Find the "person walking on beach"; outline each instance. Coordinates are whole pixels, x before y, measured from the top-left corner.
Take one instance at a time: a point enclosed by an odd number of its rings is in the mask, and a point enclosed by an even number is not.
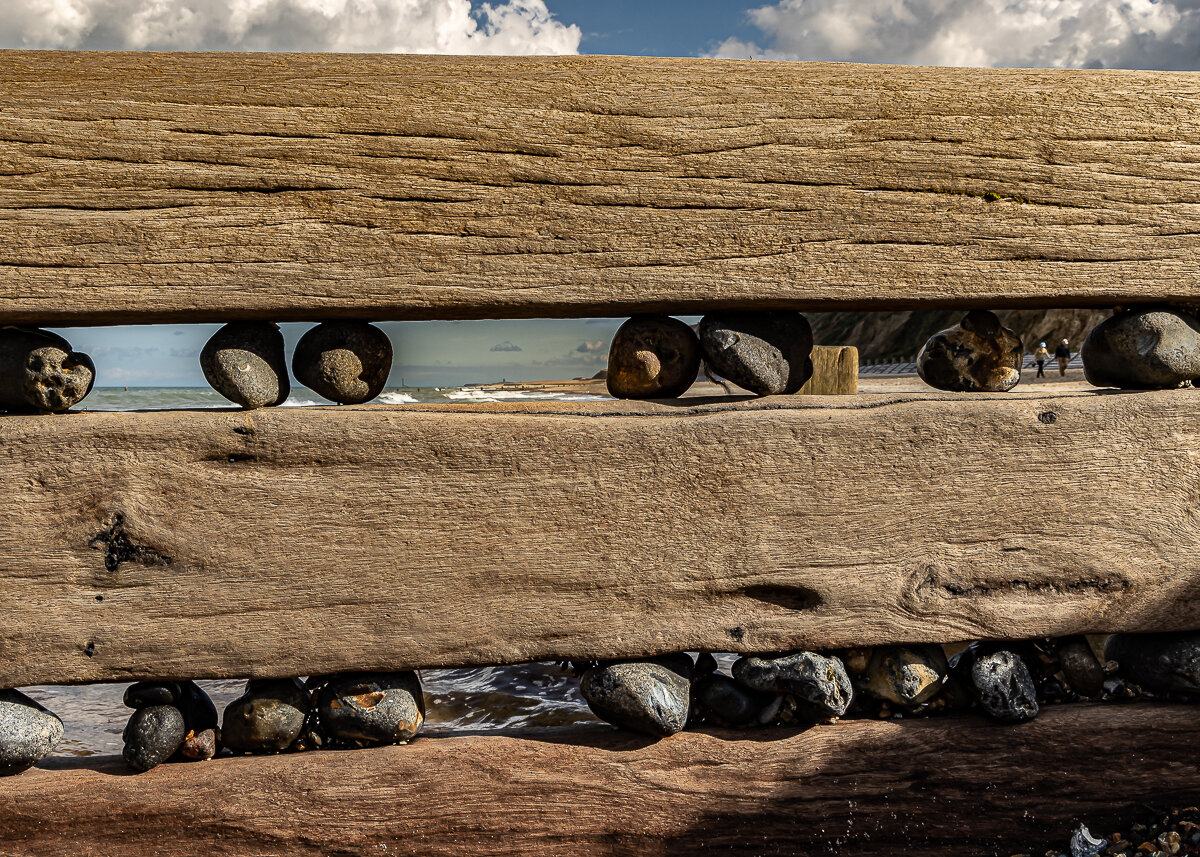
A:
[[[1068,340],[1064,338],[1056,348],[1055,354],[1060,370],[1060,376],[1065,376],[1066,369],[1071,356]]]
[[[1044,370],[1044,364],[1049,358],[1049,352],[1045,342],[1041,342],[1033,354],[1037,369],[1036,379],[1045,377]]]

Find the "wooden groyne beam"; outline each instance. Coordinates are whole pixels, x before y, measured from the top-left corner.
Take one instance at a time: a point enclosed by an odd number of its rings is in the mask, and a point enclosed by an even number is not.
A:
[[[78,414],[0,419],[0,558],[0,686],[159,678],[304,675],[345,670],[492,664],[554,658],[629,657],[680,650],[759,651],[1097,632],[1182,630],[1200,628],[1200,460],[1194,391],[1136,394],[767,398],[753,401],[610,402]]]
[[[802,732],[682,733],[656,743],[607,730],[528,738],[481,736],[419,739],[411,746],[172,764],[132,777],[119,759],[54,760],[0,784],[0,854],[177,855],[308,854],[489,855],[604,855],[610,857],[695,854],[703,850],[748,855],[1040,854],[1049,846],[1065,849],[1073,827],[1083,821],[1100,834],[1118,824],[1139,801],[1182,806],[1200,799],[1200,732],[1193,708],[1178,706],[1090,706],[1049,707],[1036,721],[1002,728],[973,716],[921,721],[847,721]]]
[[[1200,301],[1200,237],[1194,222],[1200,195],[1200,79],[1192,73],[960,69],[611,57],[518,58],[239,53],[235,54],[0,51],[0,322],[69,325],[262,318],[279,321],[345,317],[389,319],[620,315],[641,311],[694,312],[744,306],[832,309],[1106,306],[1138,300]]]

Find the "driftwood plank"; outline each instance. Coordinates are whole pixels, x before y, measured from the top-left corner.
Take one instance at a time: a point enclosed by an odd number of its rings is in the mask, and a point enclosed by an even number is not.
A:
[[[811,355],[813,366],[813,375],[797,393],[804,395],[855,395],[858,391],[858,380],[859,370],[858,349],[853,346],[818,346],[813,347]]]
[[[377,406],[226,412],[91,413],[0,420],[0,686],[166,677],[289,676],[339,670],[504,663],[560,657],[619,657],[680,650],[739,651],[1200,627],[1200,424],[1193,391],[1035,396],[784,397],[736,404],[687,400],[666,404],[597,403],[461,407]]]
[[[0,52],[0,323],[86,324],[267,318],[458,318],[609,315],[746,306],[859,309],[965,306],[1106,306],[1138,300],[1200,300],[1200,234],[1194,224],[1200,197],[1200,78],[1185,72],[978,70],[616,57],[488,58],[228,53]]]
[[[1033,723],[1003,728],[974,717],[906,722],[851,721],[802,732],[684,733],[655,744],[605,731],[543,738],[477,737],[420,739],[410,746],[169,765],[132,777],[120,760],[63,762],[0,782],[0,854],[179,855],[307,854],[496,855],[694,855],[705,850],[748,855],[1042,854],[1049,845],[1065,850],[1072,827],[1082,821],[1098,832],[1120,822],[1138,801],[1181,806],[1200,798],[1200,774],[1192,760],[1200,749],[1200,728],[1192,707],[1075,707],[1049,709]]]

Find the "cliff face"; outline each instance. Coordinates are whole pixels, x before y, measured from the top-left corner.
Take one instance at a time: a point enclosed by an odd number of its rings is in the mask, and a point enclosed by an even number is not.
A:
[[[862,361],[898,358],[908,360],[913,358],[931,335],[957,323],[966,312],[962,310],[938,311],[816,313],[808,315],[813,328],[815,343],[823,345],[856,345]],[[1027,353],[1032,351],[1040,341],[1045,341],[1052,352],[1061,339],[1068,338],[1072,354],[1077,351],[1088,331],[1111,314],[1108,310],[1006,310],[997,312],[1003,323],[1017,332]]]

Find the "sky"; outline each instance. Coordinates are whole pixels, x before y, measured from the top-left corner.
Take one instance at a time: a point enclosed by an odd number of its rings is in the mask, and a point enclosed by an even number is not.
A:
[[[737,0],[492,0],[0,0],[0,48],[205,50],[356,51],[470,54],[622,54],[978,66],[1200,69],[1200,0],[784,0],[748,3]],[[397,353],[390,383],[425,386],[592,375],[606,364],[607,347],[620,319],[387,323]],[[60,330],[97,362],[99,385],[201,385],[198,352],[216,326],[167,326]],[[290,350],[305,326],[283,325]]]

